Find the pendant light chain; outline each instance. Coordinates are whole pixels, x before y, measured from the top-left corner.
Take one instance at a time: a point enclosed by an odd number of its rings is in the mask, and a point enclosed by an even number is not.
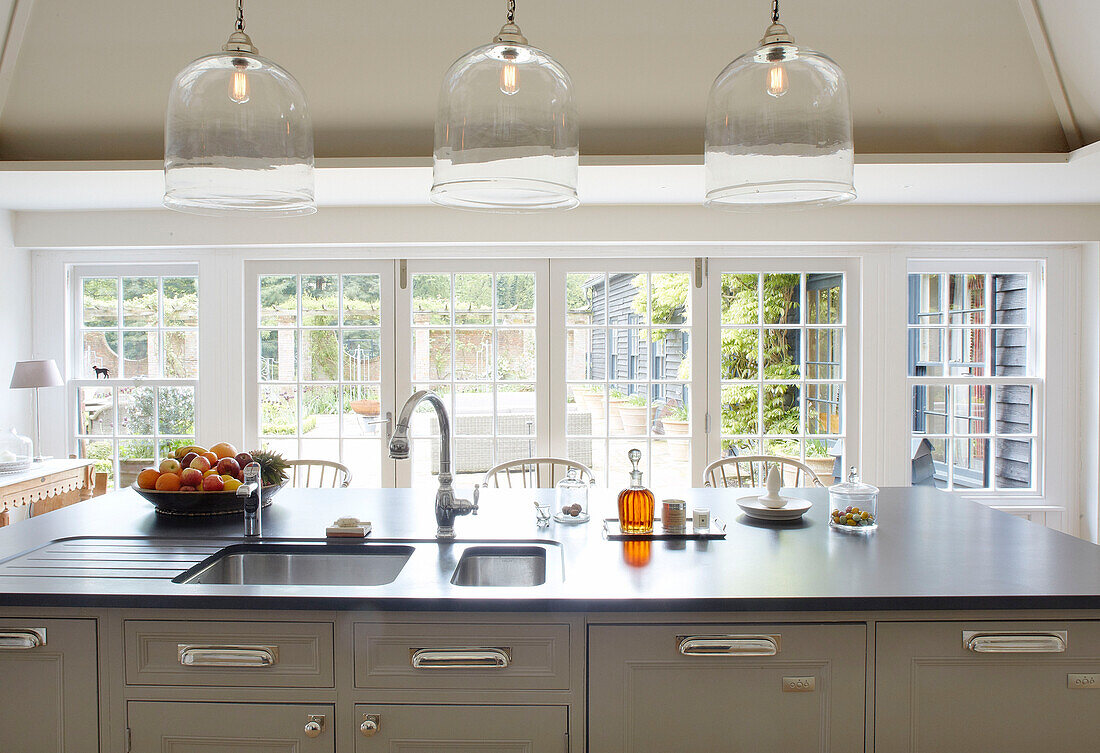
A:
[[[779,5],[779,0],[773,0],[772,7],[772,24],[779,24],[780,20]]]
[[[508,23],[514,23],[515,13],[515,0],[508,0],[507,19]]]
[[[243,33],[245,30],[245,25],[243,7],[243,0],[237,0],[236,5],[237,12],[236,25],[236,30]]]

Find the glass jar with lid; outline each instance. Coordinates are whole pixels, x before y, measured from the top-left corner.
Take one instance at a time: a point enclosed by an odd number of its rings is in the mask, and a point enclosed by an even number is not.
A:
[[[554,517],[557,522],[566,524],[587,522],[590,518],[587,510],[589,491],[589,486],[580,477],[580,470],[575,467],[569,467],[564,478],[556,484],[557,500],[557,508]]]
[[[829,487],[830,511],[830,527],[847,532],[869,532],[877,529],[877,499],[879,488],[862,482],[855,466],[849,468],[847,480]]]
[[[31,467],[33,456],[33,444],[28,437],[18,434],[14,428],[6,432],[0,432],[0,473],[11,473],[24,471]]]

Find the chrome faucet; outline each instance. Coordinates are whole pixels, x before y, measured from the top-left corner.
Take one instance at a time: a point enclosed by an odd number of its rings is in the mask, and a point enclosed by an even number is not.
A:
[[[408,437],[409,422],[414,411],[421,401],[427,400],[435,410],[438,419],[440,435],[439,466],[439,485],[435,499],[435,514],[438,528],[436,534],[436,539],[451,539],[455,538],[454,517],[472,513],[477,515],[479,490],[475,485],[473,502],[463,499],[456,499],[452,485],[451,464],[451,430],[445,404],[435,392],[423,390],[413,394],[403,406],[389,444],[389,457],[400,460],[407,459],[410,453],[410,445]]]
[[[236,490],[237,499],[243,499],[244,525],[244,536],[250,538],[262,536],[261,530],[262,504],[262,491],[261,468],[257,462],[251,462],[244,469],[244,481]]]

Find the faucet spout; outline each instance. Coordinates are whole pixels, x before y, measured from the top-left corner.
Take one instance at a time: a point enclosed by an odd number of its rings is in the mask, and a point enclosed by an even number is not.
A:
[[[244,482],[237,488],[236,496],[243,501],[244,525],[244,537],[253,538],[262,536],[262,491],[261,468],[258,463],[252,462],[244,468]]]
[[[439,426],[439,485],[435,500],[435,512],[437,523],[436,538],[441,539],[451,539],[455,538],[454,521],[456,516],[476,513],[478,508],[476,497],[474,502],[455,498],[452,482],[451,467],[451,427],[445,404],[441,397],[432,391],[422,390],[413,394],[405,403],[400,413],[389,444],[389,457],[400,460],[407,459],[410,454],[410,444],[408,436],[409,425],[413,412],[422,401],[426,401],[434,408]]]

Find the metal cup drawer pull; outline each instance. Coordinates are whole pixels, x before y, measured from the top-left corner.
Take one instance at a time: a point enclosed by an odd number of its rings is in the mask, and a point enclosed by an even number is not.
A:
[[[963,631],[962,635],[963,647],[970,651],[980,653],[1061,653],[1067,651],[1068,641],[1068,631],[1015,632],[1011,631]]]
[[[678,647],[680,654],[687,656],[773,656],[780,652],[780,635],[714,635],[712,636],[693,636],[681,637]]]
[[[278,650],[277,646],[251,645],[208,645],[178,644],[178,657],[180,665],[195,667],[226,667],[255,668],[272,666],[278,663]]]
[[[416,669],[505,669],[510,666],[511,660],[510,648],[486,648],[482,649],[454,648],[428,649],[410,649],[410,659],[412,667]]]
[[[38,648],[46,645],[46,628],[28,628],[26,629],[6,630],[0,631],[0,650],[24,650]]]

